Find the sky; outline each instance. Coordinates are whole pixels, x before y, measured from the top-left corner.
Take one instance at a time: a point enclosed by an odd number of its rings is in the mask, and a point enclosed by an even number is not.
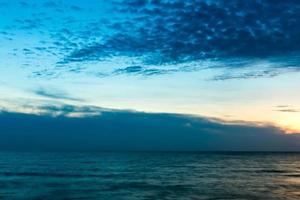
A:
[[[145,141],[151,134],[147,127],[157,134],[152,143],[161,143],[160,148],[170,146],[170,149],[203,149],[220,144],[217,150],[236,149],[300,149],[300,140],[296,139],[300,130],[300,48],[300,2],[295,0],[256,0],[250,1],[224,0],[190,0],[186,1],[174,0],[110,0],[106,1],[94,0],[0,0],[0,108],[1,112],[0,134],[19,133],[19,126],[26,122],[30,125],[26,131],[36,133],[37,122],[47,125],[52,132],[56,132],[61,124],[65,123],[64,131],[68,137],[75,131],[75,127],[96,120],[108,126],[120,125],[128,138],[136,138],[127,141],[139,140],[135,130],[137,125]],[[113,136],[117,131],[111,128],[104,129],[97,126],[89,131],[95,134],[99,132],[110,132]],[[243,134],[252,131],[256,132],[253,141]],[[168,132],[169,135],[159,139],[161,132]],[[6,119],[13,123],[8,129],[5,123]],[[227,137],[215,136],[216,132],[225,134]],[[114,116],[107,121],[105,113]],[[196,139],[187,134],[200,134]],[[265,142],[265,148],[257,142],[261,140]],[[241,139],[243,145],[234,144]],[[208,146],[202,143],[207,140]],[[45,129],[37,129],[44,133]],[[194,144],[194,140],[201,142]],[[76,126],[70,125],[76,122]]]

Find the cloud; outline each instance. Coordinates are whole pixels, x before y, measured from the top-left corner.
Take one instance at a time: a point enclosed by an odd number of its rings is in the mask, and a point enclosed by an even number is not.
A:
[[[92,116],[96,116],[101,115],[101,112],[107,110],[102,108],[93,106],[82,106],[64,105],[42,105],[44,106],[39,106],[33,109],[39,110],[38,111],[38,113],[42,115],[56,116],[71,117],[75,117],[82,118]]]
[[[48,89],[46,90],[42,88],[40,88],[36,90],[35,89],[34,93],[40,96],[41,96],[52,99],[68,100],[75,101],[82,101],[81,99],[77,98],[75,98],[71,96],[65,92],[64,92],[60,90],[52,90],[54,89],[50,90]]]
[[[185,2],[174,0],[176,1],[150,1],[139,3],[135,1],[124,1],[117,6],[121,13],[125,13],[130,16],[126,19],[114,22],[112,26],[113,34],[109,35],[103,42],[91,44],[73,51],[66,59],[70,61],[78,61],[97,60],[112,54],[118,55],[120,54],[136,56],[144,56],[144,62],[157,64],[164,63],[185,62],[188,60],[194,60],[210,58],[237,57],[246,57],[263,58],[269,56],[289,54],[300,50],[299,42],[300,22],[298,14],[300,9],[299,1],[291,1],[279,2],[275,4],[271,1],[254,1],[242,3],[234,1],[189,1]]]
[[[167,69],[151,68],[147,68],[139,66],[128,66],[130,67],[121,68],[117,69],[112,72],[112,75],[129,74],[139,75],[148,76],[159,75],[173,73],[179,70],[180,69]]]
[[[276,111],[283,112],[295,113],[299,112],[299,110],[293,109],[281,109]]]
[[[281,112],[292,113],[296,113],[300,112],[300,110],[296,109],[289,105],[279,105],[275,107],[277,108],[276,111]]]
[[[155,65],[162,66],[168,64],[192,62],[202,60],[218,60],[222,66],[233,65],[227,60],[244,60],[246,66],[254,70],[249,72],[236,75],[235,71],[245,66],[241,63],[233,68],[225,68],[229,72],[225,75],[216,76],[213,80],[242,79],[268,77],[273,77],[283,73],[299,69],[298,53],[300,49],[300,22],[298,14],[300,10],[300,5],[298,1],[279,2],[275,4],[269,0],[240,3],[233,1],[189,1],[185,2],[174,0],[176,1],[149,1],[145,2],[129,1],[124,1],[118,5],[119,13],[129,15],[126,19],[116,21],[111,25],[112,33],[100,42],[90,42],[74,50],[64,58],[64,62],[77,62],[100,61],[109,57],[122,55],[132,57],[140,57],[144,65]],[[158,69],[148,71],[129,71],[134,68],[125,68],[118,73],[154,75],[181,72],[179,69],[170,71]],[[270,67],[259,66],[259,70],[255,69],[253,63],[248,62],[257,59],[268,60]],[[215,68],[217,66],[213,65],[209,67]]]
[[[163,150],[169,150],[178,151],[182,150],[201,151],[230,151],[234,150],[243,151],[280,151],[299,150],[300,138],[299,134],[287,135],[282,130],[270,125],[260,125],[234,122],[230,123],[214,119],[174,114],[152,113],[147,113],[128,111],[103,109],[92,107],[78,107],[65,105],[61,107],[53,107],[43,108],[49,110],[48,114],[35,115],[31,114],[1,112],[0,117],[0,145],[1,149],[29,150],[84,150],[88,151],[115,150],[154,150],[158,151]],[[49,113],[59,111],[64,112],[91,111],[102,110],[100,115],[77,118],[61,115],[55,117]]]
[[[288,105],[279,105],[275,107],[279,108],[287,108],[291,106]]]
[[[212,80],[221,81],[232,79],[240,79],[257,78],[271,78],[276,76],[280,73],[275,70],[269,70],[257,71],[253,70],[255,71],[241,72],[239,74],[238,70],[237,72],[229,72],[219,75],[214,76],[212,79]]]
[[[31,77],[57,77],[52,74],[72,73],[82,73],[94,63],[98,64],[119,58],[125,58],[118,68],[111,68],[111,73],[106,73],[107,77],[120,74],[137,75],[158,75],[200,70],[204,68],[205,62],[210,64],[205,68],[221,68],[227,71],[209,80],[245,79],[251,78],[272,77],[289,72],[298,72],[300,64],[299,60],[300,44],[300,2],[295,0],[285,1],[255,0],[247,2],[216,0],[217,1],[201,0],[184,1],[178,0],[146,1],[125,0],[107,1],[101,3],[87,4],[83,7],[65,2],[47,1],[39,5],[42,12],[36,13],[31,10],[30,14],[21,19],[15,18],[13,24],[6,32],[11,33],[15,28],[25,31],[29,34],[46,34],[50,39],[46,42],[30,47],[22,48],[19,54],[13,53],[19,57],[21,53],[26,59],[23,64],[27,66],[46,57],[52,58],[53,62],[47,70],[40,68]],[[178,64],[186,64],[196,61],[199,65],[191,70],[181,69]],[[54,13],[52,8],[61,9],[64,13]],[[141,66],[141,71],[132,71],[134,66]],[[102,68],[98,68],[95,74],[105,73]],[[265,61],[262,65],[256,66],[256,60]],[[239,72],[244,68],[248,68],[249,72]],[[169,69],[171,65],[178,68]]]

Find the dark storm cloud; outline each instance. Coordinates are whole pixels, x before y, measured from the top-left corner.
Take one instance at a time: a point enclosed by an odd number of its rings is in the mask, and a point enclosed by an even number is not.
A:
[[[33,115],[27,114],[2,112],[0,115],[0,148],[5,149],[38,150],[151,150],[171,150],[175,151],[184,150],[201,150],[210,151],[229,150],[262,151],[267,150],[271,151],[284,150],[299,150],[299,135],[286,135],[282,131],[275,127],[243,123],[238,124],[230,123],[230,124],[211,119],[181,115],[171,114],[155,114],[125,111],[105,110],[96,107],[88,108],[75,107],[66,105],[61,107],[48,107],[49,112],[56,112],[60,109],[64,112],[101,110],[101,115],[79,118],[66,117],[62,115],[55,117],[52,115]]]
[[[113,55],[144,56],[144,63],[153,63],[157,64],[192,61],[201,59],[212,58],[220,59],[232,57],[259,58],[281,55],[287,55],[300,50],[300,1],[270,1],[266,0],[260,1],[196,1],[176,1],[125,1],[119,4],[118,8],[120,12],[129,16],[119,21],[114,22],[112,26],[113,32],[102,43],[92,43],[75,50],[70,55],[66,57],[66,61],[81,61],[96,60]]]

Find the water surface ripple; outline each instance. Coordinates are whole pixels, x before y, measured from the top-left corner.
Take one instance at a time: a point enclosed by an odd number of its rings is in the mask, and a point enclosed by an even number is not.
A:
[[[41,199],[45,200],[62,199],[140,200],[147,199],[151,200],[162,199],[190,200],[213,199],[229,199],[244,200],[257,199],[300,200],[300,153],[189,153],[59,153],[2,153],[0,155],[0,199]]]

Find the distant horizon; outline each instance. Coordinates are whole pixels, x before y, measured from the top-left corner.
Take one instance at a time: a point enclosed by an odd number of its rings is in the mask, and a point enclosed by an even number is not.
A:
[[[34,114],[14,113],[4,112],[0,113],[0,149],[14,149],[24,151],[28,150],[47,151],[148,151],[300,151],[300,134],[287,134],[279,128],[268,124],[252,124],[240,122],[232,123],[204,117],[165,113],[150,113],[122,110],[111,110],[96,108],[79,108],[75,107],[57,108],[51,108],[59,115],[55,115],[51,112],[47,113]],[[69,113],[74,113],[83,111],[84,109],[88,115],[81,117],[68,116]],[[62,111],[62,113],[57,113],[57,110]]]

